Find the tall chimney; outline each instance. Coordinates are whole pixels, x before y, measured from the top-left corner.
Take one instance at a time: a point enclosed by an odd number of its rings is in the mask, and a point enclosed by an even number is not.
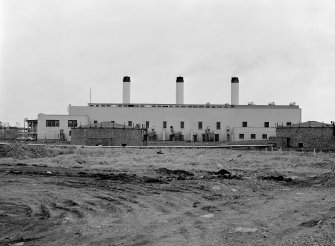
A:
[[[129,76],[125,76],[123,79],[123,104],[129,104],[130,102],[130,78]]]
[[[184,104],[184,81],[183,77],[177,77],[176,82],[176,104]]]
[[[232,77],[231,82],[231,105],[239,105],[239,79],[236,77]]]

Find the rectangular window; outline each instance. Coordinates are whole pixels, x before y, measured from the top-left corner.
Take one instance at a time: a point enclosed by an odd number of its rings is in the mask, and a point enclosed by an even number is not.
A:
[[[95,124],[97,124],[99,122],[95,120],[94,123]]]
[[[239,139],[244,139],[244,134],[239,134]]]
[[[216,129],[219,130],[221,129],[221,122],[216,122]]]
[[[198,129],[201,130],[202,130],[203,126],[203,122],[198,122]]]
[[[166,129],[167,127],[167,121],[163,121],[163,129]]]
[[[264,122],[264,127],[267,128],[269,127],[269,122]]]
[[[183,129],[184,129],[184,122],[182,120],[180,123],[180,128]]]
[[[146,121],[146,128],[148,129],[150,126],[149,121]]]
[[[68,127],[77,127],[77,120],[68,120]]]
[[[128,126],[131,127],[132,127],[132,121],[128,121]]]
[[[256,134],[251,134],[251,139],[256,139]]]
[[[287,126],[291,126],[291,122],[287,122],[286,125]]]
[[[262,134],[262,139],[267,139],[267,134]]]
[[[69,136],[71,136],[71,129],[69,132]]]
[[[247,127],[247,122],[242,122],[242,127]]]
[[[46,127],[59,127],[59,120],[46,120]]]

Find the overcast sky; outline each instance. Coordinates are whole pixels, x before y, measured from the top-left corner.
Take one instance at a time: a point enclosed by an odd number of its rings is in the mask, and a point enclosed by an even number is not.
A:
[[[89,101],[89,91],[92,86],[92,102],[107,103],[122,103],[122,76],[131,76],[131,103],[175,103],[176,76],[185,76],[185,103],[230,103],[230,82],[232,75],[240,78],[240,104],[251,102],[258,104],[267,104],[274,101],[278,105],[286,105],[295,101],[302,109],[302,121],[313,120],[328,122],[335,120],[335,0],[255,0],[249,1],[241,0],[86,0],[0,0],[1,12],[0,121],[23,124],[23,118],[36,119],[38,113],[55,114],[67,114],[68,105],[86,105]]]

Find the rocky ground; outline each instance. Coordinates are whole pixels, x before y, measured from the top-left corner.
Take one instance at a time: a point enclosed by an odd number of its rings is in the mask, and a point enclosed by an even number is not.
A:
[[[38,148],[17,145],[0,148],[0,216],[0,245],[257,245],[335,245],[335,153],[311,153],[293,152],[243,151],[219,149],[113,149],[95,148],[63,149],[38,147]]]

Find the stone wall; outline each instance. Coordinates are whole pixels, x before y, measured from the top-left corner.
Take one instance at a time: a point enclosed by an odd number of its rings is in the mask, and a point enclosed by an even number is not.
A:
[[[124,145],[131,146],[143,146],[143,139],[142,130],[138,129],[106,128],[74,128],[71,132],[71,143],[75,145],[84,145],[95,146],[100,144],[104,146],[120,146]]]
[[[300,147],[306,148],[313,149],[335,149],[335,140],[334,131],[333,127],[291,127],[293,128],[287,127],[282,128],[276,128],[276,134],[277,138],[286,138],[287,143],[287,147],[299,148]],[[299,145],[300,142],[300,146]]]
[[[19,136],[18,134],[18,130],[17,128],[11,129],[2,128],[1,130],[0,128],[0,140],[14,140]]]
[[[288,147],[287,144],[288,138],[286,137],[270,137],[269,139],[269,143],[274,144],[274,147],[279,147],[284,148],[284,149]]]

